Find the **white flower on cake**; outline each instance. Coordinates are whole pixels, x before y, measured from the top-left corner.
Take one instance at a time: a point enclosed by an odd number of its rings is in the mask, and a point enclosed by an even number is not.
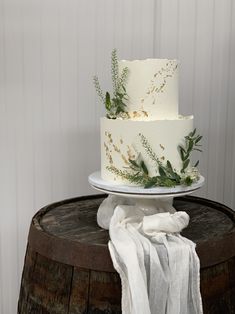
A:
[[[185,173],[182,174],[182,179],[183,181],[187,180],[191,180],[192,182],[193,183],[198,181],[200,177],[200,174],[198,168],[194,167],[190,167],[192,168],[186,170]]]

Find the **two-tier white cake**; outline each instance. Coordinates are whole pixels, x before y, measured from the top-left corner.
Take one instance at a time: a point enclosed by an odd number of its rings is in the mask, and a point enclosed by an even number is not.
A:
[[[153,59],[126,61],[127,60],[118,61],[115,48],[112,53],[111,64],[111,69],[113,88],[113,93],[103,92],[100,86],[98,77],[94,75],[94,84],[98,95],[106,107],[106,117],[101,118],[101,178],[113,184],[130,185],[140,185],[146,188],[159,186],[166,187],[173,187],[177,185],[190,185],[198,180],[200,175],[197,169],[198,162],[192,163],[191,154],[194,150],[200,151],[200,141],[202,136],[198,135],[193,127],[193,116],[185,116],[179,115],[178,104],[178,81],[179,65],[177,60],[159,59]]]
[[[159,165],[165,165],[169,160],[174,172],[179,173],[182,169],[182,157],[179,150],[179,145],[184,145],[185,136],[192,132],[193,128],[193,116],[180,116],[178,112],[178,75],[179,65],[177,60],[159,59],[145,59],[147,60],[121,61],[118,62],[120,74],[124,68],[128,67],[128,74],[126,84],[126,92],[128,96],[126,103],[127,118],[121,115],[115,119],[111,119],[106,117],[101,118],[101,175],[102,179],[118,184],[125,184],[129,185],[133,184],[124,177],[118,173],[127,173],[135,168],[135,163],[143,162],[149,177],[159,176]],[[159,162],[156,166],[156,158]]]

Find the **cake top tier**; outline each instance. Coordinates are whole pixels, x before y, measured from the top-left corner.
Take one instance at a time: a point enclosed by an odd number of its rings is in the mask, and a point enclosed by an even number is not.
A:
[[[158,59],[147,59],[145,60],[135,60],[131,61],[125,60],[118,61],[119,69],[120,74],[126,66],[128,69],[128,75],[126,83],[126,92],[128,96],[128,100],[126,102],[126,109],[130,116],[130,118],[139,119],[145,118],[154,119],[175,119],[178,115],[178,60]]]

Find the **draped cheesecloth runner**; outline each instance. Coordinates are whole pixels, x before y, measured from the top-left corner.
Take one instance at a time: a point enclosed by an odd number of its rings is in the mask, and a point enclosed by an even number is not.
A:
[[[114,267],[120,276],[122,285],[122,314],[197,314],[202,313],[202,305],[199,286],[200,282],[199,268],[200,269],[198,256],[195,251],[195,243],[180,235],[180,231],[188,225],[189,217],[186,212],[176,212],[172,205],[172,199],[160,200],[152,200],[152,204],[146,208],[147,205],[135,204],[133,199],[129,199],[110,195],[100,206],[97,215],[97,221],[100,227],[105,229],[109,229],[110,240],[108,244]]]

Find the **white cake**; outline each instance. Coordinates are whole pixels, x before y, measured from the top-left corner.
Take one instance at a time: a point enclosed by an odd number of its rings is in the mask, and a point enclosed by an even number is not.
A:
[[[117,117],[116,119],[112,119],[105,117],[101,118],[101,177],[111,183],[131,185],[136,183],[128,180],[125,176],[119,175],[121,173],[130,173],[134,174],[131,161],[139,163],[143,161],[149,177],[159,176],[159,164],[166,165],[169,160],[173,171],[180,174],[182,169],[182,157],[179,151],[179,145],[183,146],[185,142],[185,136],[192,132],[193,128],[193,116],[184,117],[179,115],[178,110],[178,64],[177,60],[158,59],[145,59],[147,60],[121,61],[118,62],[120,74],[124,67],[128,67],[128,76],[126,84],[126,92],[128,96],[126,103],[126,110],[128,113],[128,118]],[[151,153],[146,147],[146,141]],[[156,157],[159,163],[156,165]]]
[[[178,118],[178,64],[177,60],[157,59],[149,59],[145,60],[140,60],[128,61],[124,60],[119,62],[119,71],[121,72],[124,67],[128,67],[129,73],[126,88],[129,99],[127,104],[128,106],[128,112],[132,113],[136,111],[140,114],[140,118],[145,116],[143,111],[147,113],[149,119],[167,119]]]

